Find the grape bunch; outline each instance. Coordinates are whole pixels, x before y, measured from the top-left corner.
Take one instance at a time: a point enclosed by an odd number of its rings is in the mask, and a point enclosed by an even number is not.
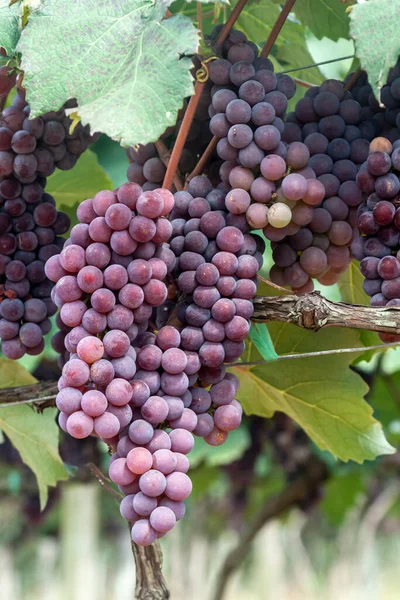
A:
[[[234,375],[225,373],[225,369],[214,370],[211,388],[202,377],[201,364],[197,353],[182,350],[180,333],[177,327],[166,325],[155,334],[147,333],[145,345],[137,349],[137,363],[141,370],[139,378],[132,381],[133,395],[132,399],[133,415],[131,424],[121,432],[116,450],[111,460],[109,474],[125,496],[120,505],[121,516],[133,523],[132,540],[141,545],[148,545],[169,531],[185,513],[184,501],[191,494],[192,484],[188,475],[189,461],[187,457],[194,445],[194,435],[202,437],[211,445],[220,445],[226,440],[228,433],[240,425],[242,413],[241,405],[234,399],[239,383]],[[204,387],[192,383],[200,383],[199,376]]]
[[[85,438],[93,432],[106,439],[116,436],[121,428],[128,424],[132,415],[129,405],[133,394],[129,382],[136,376],[136,352],[131,343],[147,330],[154,306],[162,305],[167,296],[167,288],[163,281],[169,268],[173,267],[175,258],[162,245],[168,240],[172,228],[166,217],[173,205],[173,195],[165,190],[144,193],[136,183],[129,183],[120,187],[117,192],[104,191],[78,205],[77,214],[80,223],[73,227],[61,253],[50,258],[45,267],[47,277],[56,284],[52,291],[52,299],[60,311],[60,319],[64,327],[58,343],[64,343],[66,358],[59,384],[60,392],[57,398],[57,405],[60,410],[60,425],[74,437]]]
[[[370,305],[376,307],[395,307],[400,306],[400,208],[399,200],[400,184],[399,178],[400,172],[400,141],[396,141],[393,145],[385,138],[381,137],[373,140],[370,147],[370,154],[357,175],[357,181],[360,188],[365,195],[365,200],[359,211],[358,226],[361,236],[354,240],[352,246],[353,256],[360,261],[360,270],[365,279],[363,283],[364,290],[371,298]],[[399,340],[400,336],[396,334],[379,333],[380,338],[386,342]]]
[[[145,546],[167,532],[184,513],[184,501],[191,492],[187,455],[194,446],[193,434],[202,437],[211,445],[219,445],[226,440],[228,433],[239,426],[242,416],[241,406],[235,398],[239,380],[227,372],[222,362],[229,357],[219,352],[223,345],[204,341],[203,348],[194,346],[193,338],[196,328],[178,327],[166,324],[157,331],[152,321],[153,310],[165,302],[168,292],[164,281],[169,273],[178,274],[174,250],[165,245],[173,233],[173,224],[166,218],[183,192],[175,196],[163,189],[143,192],[136,183],[126,183],[115,192],[104,191],[79,205],[77,215],[80,223],[73,227],[61,254],[51,257],[46,264],[46,274],[54,283],[53,300],[60,309],[60,321],[69,330],[64,339],[68,360],[63,368],[56,403],[60,410],[59,421],[61,427],[75,438],[84,438],[94,433],[115,449],[110,465],[110,477],[126,496],[121,504],[121,515],[133,522],[132,539]],[[243,334],[241,321],[232,318],[226,342],[228,349],[235,327],[241,340],[248,330],[248,320]],[[243,342],[235,351],[231,358],[237,358],[243,349]],[[217,324],[224,330],[226,318]],[[247,312],[253,305],[245,301]],[[186,253],[196,255],[194,248]]]
[[[185,327],[181,330],[182,346],[185,350],[198,352],[203,368],[218,369],[223,363],[236,361],[243,352],[245,339],[250,329],[249,320],[253,312],[252,302],[257,288],[257,273],[262,264],[263,239],[247,234],[229,220],[230,214],[225,204],[226,193],[221,189],[213,189],[210,181],[204,175],[191,179],[187,192],[176,192],[175,197],[175,207],[171,217],[173,231],[170,247],[178,258],[176,270],[176,282],[182,299],[177,308],[177,317]]]
[[[53,155],[40,144],[46,126],[52,124],[52,120],[45,122],[42,118],[29,120],[29,108],[24,99],[24,93],[18,90],[11,106],[3,110],[0,119],[0,335],[4,355],[12,359],[19,359],[26,353],[32,355],[40,354],[44,347],[43,336],[51,330],[50,317],[57,311],[51,299],[52,282],[46,278],[45,263],[48,258],[61,252],[64,242],[61,236],[69,230],[70,218],[64,213],[56,210],[54,197],[45,192],[46,178],[54,169]]]
[[[290,231],[284,239],[274,238],[273,257],[275,264],[270,273],[271,280],[281,285],[288,284],[295,289],[310,291],[314,287],[310,278],[315,278],[324,285],[330,285],[336,282],[349,265],[351,258],[349,247],[356,233],[357,210],[362,201],[362,195],[356,182],[357,171],[368,155],[369,147],[368,135],[363,126],[362,107],[339,80],[327,80],[318,87],[310,88],[296,105],[294,113],[288,115],[283,138],[288,145],[287,155],[291,152],[300,153],[301,144],[307,147],[310,157],[303,175],[310,177],[308,184],[317,189],[318,183],[323,185],[325,192],[320,201],[311,202],[312,208],[304,206],[306,199],[292,209],[293,220],[301,227],[294,234]],[[284,195],[286,185],[284,178],[281,189]]]
[[[400,61],[389,71],[386,83],[382,86],[380,94],[380,104],[376,99],[366,73],[362,71],[350,92],[354,100],[358,101],[361,106],[361,122],[357,125],[363,137],[369,141],[378,136],[383,136],[393,143],[399,138],[400,134],[398,114],[400,106]],[[344,82],[349,81],[353,75],[351,72]]]

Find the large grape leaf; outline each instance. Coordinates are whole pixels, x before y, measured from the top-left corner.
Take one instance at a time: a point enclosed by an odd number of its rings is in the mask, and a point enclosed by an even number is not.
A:
[[[362,68],[368,72],[369,81],[377,97],[379,90],[386,81],[389,69],[395,65],[400,51],[400,38],[398,34],[398,28],[400,17],[400,0],[370,0],[366,3],[358,4],[352,8],[350,15],[350,32],[355,41],[357,56],[360,60]]]
[[[338,0],[297,0],[293,8],[293,11],[303,25],[307,26],[318,39],[325,37],[335,40],[342,38],[347,38],[349,34],[349,17],[346,12],[346,8],[355,2],[351,1],[345,3]]]
[[[395,452],[385,438],[380,423],[373,418],[371,407],[363,400],[369,388],[360,377],[348,367],[357,354],[348,353],[325,356],[314,355],[308,358],[294,358],[275,361],[264,365],[251,367],[241,366],[232,369],[238,376],[241,382],[238,398],[243,404],[246,413],[270,417],[277,411],[284,412],[296,421],[322,450],[328,450],[343,461],[353,460],[359,462]],[[359,346],[359,336],[355,331],[335,329],[312,333],[285,323],[271,323],[269,328],[275,348],[279,355]]]
[[[23,31],[17,48],[22,54],[22,68],[25,72],[24,83],[33,116],[57,109],[69,98],[77,98],[77,110],[84,124],[90,124],[92,132],[101,131],[125,145],[155,141],[169,125],[173,125],[184,98],[194,93],[191,72],[192,63],[189,55],[194,54],[198,44],[198,34],[189,18],[177,14],[168,19],[163,19],[169,0],[116,0],[112,2],[56,0],[46,0],[39,9],[31,14],[27,26]]]
[[[19,16],[18,14],[19,10],[17,5],[10,6],[10,0],[0,0],[0,47],[4,48],[9,56],[13,54],[19,38],[20,33],[19,30]]]
[[[54,196],[58,209],[66,210],[74,219],[77,205],[84,200],[93,197],[98,191],[113,188],[113,183],[103,168],[99,164],[96,154],[90,150],[86,150],[80,158],[75,167],[68,171],[56,170],[47,180],[46,191]]]
[[[48,497],[48,486],[55,486],[57,482],[68,478],[68,474],[64,467],[58,452],[58,439],[59,431],[56,421],[57,409],[46,409],[41,415],[35,412],[27,405],[9,406],[2,404],[0,408],[0,429],[10,440],[13,445],[19,452],[22,460],[34,473],[37,479],[39,489],[41,509],[45,507]],[[0,388],[5,388],[32,384],[36,381],[34,377],[20,365],[14,361],[6,359],[0,359]]]

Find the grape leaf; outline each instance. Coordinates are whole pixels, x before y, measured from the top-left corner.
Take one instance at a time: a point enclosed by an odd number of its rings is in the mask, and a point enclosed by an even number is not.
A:
[[[110,3],[87,0],[83,2],[71,2],[67,0],[46,0],[39,9],[32,13],[19,41],[18,49],[22,54],[22,68],[25,72],[24,83],[31,108],[32,117],[60,107],[69,98],[77,98],[78,111],[84,125],[89,123],[93,132],[101,131],[125,145],[154,141],[171,125],[175,123],[178,110],[182,107],[183,99],[194,93],[191,73],[192,61],[188,55],[194,54],[198,44],[198,33],[188,17],[177,15],[163,20],[169,0],[116,0]]]
[[[0,47],[4,48],[10,57],[14,52],[20,35],[19,28],[19,7],[15,5],[10,6],[10,0],[0,0]]]
[[[338,285],[341,295],[343,301],[350,304],[354,304],[369,305],[370,299],[364,291],[362,283],[364,279],[360,271],[359,264],[357,261],[353,260],[346,271],[342,275],[338,282]],[[362,343],[366,346],[371,346],[381,344],[381,341],[377,333],[372,331],[362,331],[360,337]],[[378,350],[374,351],[372,350],[365,353],[360,356],[360,360],[370,360],[371,358]]]
[[[74,218],[77,205],[84,200],[93,197],[98,191],[106,189],[113,189],[113,183],[99,163],[96,154],[90,150],[86,150],[80,158],[74,168],[68,171],[56,170],[47,180],[46,191],[56,198],[57,208],[63,210],[71,208]]]
[[[112,181],[114,189],[123,184],[127,179],[127,170],[129,166],[129,162],[126,152],[118,143],[103,135],[91,146],[91,150],[96,154],[98,161]]]
[[[303,25],[307,26],[318,39],[325,37],[335,40],[342,38],[347,38],[349,34],[349,18],[346,12],[346,8],[355,2],[346,2],[346,4],[337,0],[297,0],[293,8],[293,11]]]
[[[337,472],[332,475],[324,487],[324,496],[321,503],[320,508],[334,526],[339,527],[343,522],[349,510],[353,509],[358,500],[366,493],[366,483],[365,478],[362,473],[352,469],[347,472]]]
[[[354,357],[353,353],[322,356],[315,355],[309,358],[294,358],[275,361],[261,366],[231,368],[241,381],[241,387],[237,397],[242,403],[246,413],[269,417],[277,411],[283,412],[295,420],[322,450],[328,450],[343,461],[353,460],[359,462],[384,454],[394,453],[394,449],[385,439],[380,423],[373,418],[371,407],[362,399],[369,389],[361,378],[349,368]],[[271,323],[269,328],[275,348],[280,355],[346,347],[355,347],[360,344],[358,334],[351,330],[322,330],[317,333],[311,333],[285,323]]]
[[[354,304],[369,305],[369,298],[363,289],[363,284],[364,278],[360,271],[359,264],[357,261],[353,260],[346,271],[341,276],[338,282],[338,285],[341,295],[343,301],[350,304]]]
[[[398,25],[400,17],[400,0],[369,0],[368,2],[355,5],[350,12],[350,32],[355,41],[356,51],[357,56],[360,60],[362,68],[368,72],[368,78],[376,96],[379,97],[379,91],[386,80],[389,69],[395,65],[400,51],[400,39],[398,33]]]
[[[2,404],[0,408],[0,429],[10,440],[13,445],[19,452],[22,460],[34,473],[37,479],[39,489],[41,509],[45,507],[48,497],[48,486],[55,486],[58,481],[66,480],[68,476],[58,452],[58,427],[56,423],[57,409],[47,409],[41,414],[36,413],[27,405],[9,406]],[[0,388],[12,387],[33,384],[37,380],[17,362],[6,359],[0,359]]]

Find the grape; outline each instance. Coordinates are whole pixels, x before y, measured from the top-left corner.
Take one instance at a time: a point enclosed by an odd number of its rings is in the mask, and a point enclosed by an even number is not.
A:
[[[272,154],[265,157],[262,161],[260,165],[260,169],[262,174],[267,180],[274,181],[281,179],[284,175],[287,169],[285,160],[283,160],[279,155]]]
[[[123,406],[127,404],[131,400],[133,392],[131,385],[128,382],[121,378],[117,377],[112,380],[107,386],[105,392],[107,399],[111,403],[116,406]]]
[[[114,378],[115,373],[112,365],[107,359],[102,359],[93,363],[90,368],[90,378],[94,383],[102,386],[106,386],[111,383]]]
[[[150,524],[147,519],[142,519],[135,522],[132,528],[131,533],[132,541],[142,546],[148,546],[152,544],[157,538],[157,533]]]
[[[271,226],[279,229],[285,227],[290,223],[292,216],[292,211],[285,203],[277,202],[269,208],[268,213],[268,220]]]
[[[313,277],[322,274],[325,270],[327,266],[327,257],[325,253],[320,249],[316,247],[311,246],[304,250],[300,257],[300,264],[306,273]]]
[[[88,415],[92,417],[97,417],[103,414],[107,408],[108,403],[105,395],[101,392],[97,390],[89,390],[82,396],[81,403],[82,410]]]
[[[94,427],[94,423],[92,418],[82,411],[76,411],[69,416],[66,422],[66,428],[68,433],[73,437],[78,439],[82,439],[88,437],[92,432]]]
[[[386,280],[389,280],[397,278],[400,276],[400,264],[396,257],[392,256],[387,256],[380,259],[378,263],[377,269],[377,273],[376,277],[380,277]],[[373,260],[373,257],[369,257],[369,261],[370,260]],[[364,259],[364,261],[368,259]]]
[[[151,469],[145,473],[140,477],[139,482],[140,490],[147,496],[153,498],[158,496],[162,494],[166,488],[167,484],[167,480],[161,472],[154,469]],[[182,498],[178,498],[179,500]]]
[[[56,402],[57,408],[68,416],[80,410],[81,406],[82,394],[79,390],[71,387],[66,387],[59,392],[56,397]]]

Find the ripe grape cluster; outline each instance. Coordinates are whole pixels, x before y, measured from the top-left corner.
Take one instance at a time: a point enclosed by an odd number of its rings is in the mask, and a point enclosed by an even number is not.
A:
[[[176,282],[183,301],[178,305],[177,316],[185,326],[181,333],[182,345],[185,350],[198,352],[204,373],[209,369],[219,369],[223,362],[235,362],[244,351],[244,340],[250,329],[249,320],[253,312],[252,300],[255,295],[257,287],[256,275],[262,264],[263,239],[242,232],[242,228],[230,220],[233,215],[228,211],[226,193],[221,188],[213,189],[210,181],[203,175],[191,180],[187,192],[175,193],[175,206],[171,222],[173,229],[171,248],[178,258]]]
[[[53,301],[60,310],[60,319],[64,327],[64,343],[68,359],[63,368],[57,404],[61,411],[60,423],[73,437],[84,438],[94,432],[105,440],[119,434],[122,419],[124,426],[130,421],[131,411],[128,405],[132,395],[130,383],[136,373],[136,352],[130,344],[147,329],[153,306],[161,305],[167,297],[167,289],[163,281],[169,267],[173,266],[174,257],[163,251],[163,243],[170,237],[171,225],[164,215],[168,214],[173,204],[173,195],[166,191],[157,193],[145,192],[136,184],[130,182],[120,187],[117,192],[103,191],[78,206],[77,215],[80,223],[73,227],[61,253],[50,258],[46,264],[46,276],[56,284],[52,291]]]
[[[243,292],[229,302],[229,315],[235,307],[235,300],[246,308],[247,319],[232,316],[226,320],[226,307],[215,308],[220,320],[208,319],[214,328],[226,332],[225,345],[207,341],[204,335],[198,343],[202,328],[166,325],[156,330],[152,320],[154,309],[166,302],[168,291],[164,281],[169,273],[187,272],[176,259],[174,251],[166,243],[173,234],[174,224],[165,217],[178,210],[183,216],[198,199],[184,192],[173,195],[165,189],[144,192],[136,183],[126,183],[115,192],[104,191],[79,205],[77,215],[80,223],[73,227],[62,252],[46,261],[46,275],[56,283],[51,296],[59,309],[68,361],[64,365],[56,402],[60,410],[59,425],[74,437],[81,438],[94,434],[107,441],[115,450],[110,465],[110,476],[125,495],[121,505],[121,515],[133,522],[132,539],[145,546],[167,532],[184,513],[184,501],[191,492],[187,455],[194,446],[193,434],[204,438],[211,446],[225,442],[229,432],[239,426],[243,412],[235,397],[238,386],[238,379],[225,371],[223,360],[235,360],[242,351],[252,304],[242,299]],[[225,236],[231,246],[241,233],[226,227],[222,238],[210,233],[210,239],[221,239],[220,253],[238,264],[232,272],[243,278],[248,265],[243,263],[240,274],[239,259],[226,248]],[[188,235],[186,255],[189,259],[206,264],[197,236]],[[212,287],[198,284],[200,295]],[[187,201],[185,212],[182,208],[182,193]],[[251,281],[253,296],[256,285]]]
[[[57,114],[58,121],[51,113],[29,121],[30,109],[25,100],[23,91],[18,90],[11,105],[3,110],[0,120],[0,335],[2,341],[2,351],[8,358],[19,359],[26,353],[33,355],[40,354],[44,347],[43,336],[51,330],[50,318],[57,311],[50,296],[53,285],[45,276],[45,263],[48,258],[61,252],[65,240],[60,236],[68,231],[71,219],[64,213],[56,210],[54,197],[45,192],[46,177],[54,171],[56,165],[65,168],[69,168],[60,153],[53,156],[51,148],[58,152],[61,144],[67,153],[67,146],[63,142],[67,134],[69,120]],[[62,140],[58,137],[62,128]],[[57,141],[58,146],[52,144]]]
[[[352,247],[353,256],[360,261],[360,270],[365,279],[363,283],[364,290],[371,298],[371,306],[380,307],[400,306],[400,214],[399,201],[400,183],[399,179],[400,169],[400,140],[393,143],[381,136],[371,142],[370,153],[366,161],[362,166],[357,176],[358,185],[365,195],[365,200],[359,212],[358,223],[359,230],[362,235],[354,240]],[[395,334],[379,333],[381,339],[386,342],[399,340],[400,336]]]

